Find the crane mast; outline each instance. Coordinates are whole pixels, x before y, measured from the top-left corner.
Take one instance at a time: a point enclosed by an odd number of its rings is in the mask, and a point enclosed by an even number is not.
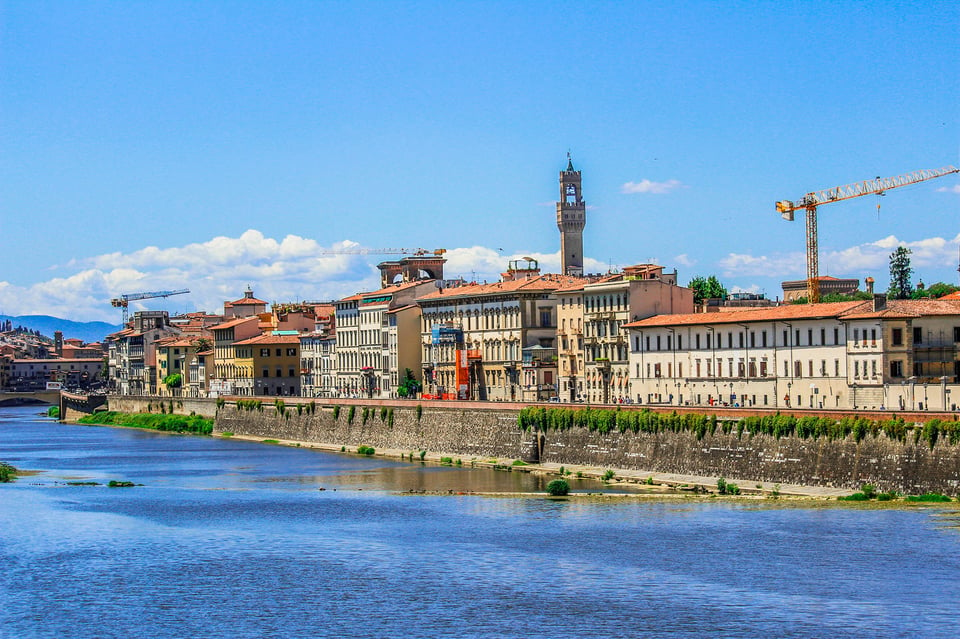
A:
[[[808,193],[796,201],[783,200],[776,202],[776,210],[785,220],[793,221],[795,210],[806,210],[806,266],[808,302],[815,303],[820,301],[820,291],[818,253],[817,209],[819,205],[846,200],[872,194],[882,195],[888,190],[899,187],[914,184],[960,171],[952,165],[938,169],[920,170],[907,174],[886,178],[878,178]]]

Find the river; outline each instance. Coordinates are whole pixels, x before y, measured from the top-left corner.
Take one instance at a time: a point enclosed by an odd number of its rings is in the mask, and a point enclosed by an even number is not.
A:
[[[938,508],[875,509],[776,502],[578,498],[555,500],[520,494],[542,489],[543,479],[528,474],[431,466],[225,439],[60,424],[37,415],[38,408],[0,408],[0,460],[37,472],[0,487],[0,636],[13,638],[324,637],[955,637],[960,616],[960,522],[957,511]],[[111,478],[143,484],[133,488],[107,488]],[[512,493],[507,496],[435,494],[448,491]],[[69,481],[96,481],[99,486],[70,486]],[[595,490],[596,484],[573,484],[576,491]]]

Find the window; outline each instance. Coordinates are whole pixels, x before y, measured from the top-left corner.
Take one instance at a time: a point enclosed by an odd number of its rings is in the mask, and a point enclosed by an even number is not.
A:
[[[264,348],[260,349],[260,356],[263,357],[269,357],[270,355],[270,349],[268,348]]]
[[[709,332],[706,336],[706,348],[709,349],[711,348],[711,336],[712,336]]]
[[[860,372],[859,361],[855,361],[854,364],[854,377],[855,379],[859,378],[860,374]]]
[[[657,334],[656,341],[656,350],[659,351],[661,350],[661,336]]]
[[[788,331],[784,329],[783,334],[783,345],[786,346],[788,345]]]
[[[760,376],[762,377],[766,377],[767,375],[767,367],[768,363],[765,359],[760,362]]]
[[[288,376],[292,378],[292,377],[296,377],[296,375],[294,367],[290,367],[288,371]]]
[[[700,335],[699,333],[695,335],[695,344],[696,349],[700,349],[701,347]]]
[[[813,360],[809,360],[808,363],[808,376],[812,377],[814,374],[814,364]]]
[[[953,330],[953,341],[956,342],[960,342],[960,327],[954,327]]]
[[[761,341],[762,347],[766,347],[767,345],[767,333],[765,330],[761,332]]]
[[[833,344],[838,346],[839,342],[839,329],[835,327],[833,330]]]
[[[814,340],[813,339],[813,331],[812,329],[808,329],[808,345],[813,345]]]
[[[754,331],[750,331],[750,347],[753,348],[755,347],[755,338],[756,336]]]
[[[738,333],[738,345],[741,349],[744,345],[744,335],[742,332]]]
[[[821,328],[820,333],[820,344],[822,345],[826,345],[826,330],[825,328]]]
[[[872,360],[871,363],[871,377],[876,378],[877,376],[877,364],[876,360]]]
[[[728,348],[733,348],[733,336],[732,332],[728,334]]]
[[[859,329],[854,329],[853,334],[853,338],[854,346],[858,346],[859,340]]]
[[[892,377],[899,378],[903,377],[903,362],[898,360],[890,361],[890,376]]]
[[[872,347],[877,345],[876,336],[876,329],[871,329],[871,343]]]
[[[551,313],[549,309],[540,309],[540,323],[541,327],[551,327]]]
[[[286,351],[286,355],[289,356],[296,356],[297,354],[296,348],[287,348]]]
[[[269,377],[269,371],[267,368],[263,368],[262,371],[262,377],[266,378]]]
[[[893,328],[892,331],[892,345],[897,346],[903,346],[903,329],[899,328]]]
[[[834,376],[839,378],[840,374],[840,360],[835,358],[834,362],[835,366],[834,367]]]
[[[682,350],[682,335],[677,335],[677,348],[678,350]]]
[[[913,341],[916,345],[922,343],[922,327],[913,327]]]
[[[795,332],[795,345],[799,346],[800,344],[800,331],[798,328]]]
[[[278,357],[280,357],[282,353],[282,349],[280,348],[276,348],[275,351],[275,355]]]
[[[918,377],[923,376],[923,362],[914,362],[913,374]]]

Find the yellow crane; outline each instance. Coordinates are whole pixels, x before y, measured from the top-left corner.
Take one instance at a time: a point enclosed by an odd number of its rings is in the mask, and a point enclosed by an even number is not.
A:
[[[326,250],[318,252],[321,255],[369,255],[392,254],[420,256],[429,255],[440,256],[447,252],[446,249],[441,249],[429,250],[421,248],[412,249],[406,248],[361,248],[350,248]]]
[[[886,178],[878,178],[808,193],[797,201],[780,200],[776,204],[776,210],[785,220],[793,221],[795,211],[803,209],[806,213],[806,257],[808,302],[815,303],[820,301],[818,254],[817,209],[818,205],[874,194],[882,195],[888,190],[917,183],[950,174],[960,172],[956,167],[948,166],[939,169],[921,170],[908,174]]]

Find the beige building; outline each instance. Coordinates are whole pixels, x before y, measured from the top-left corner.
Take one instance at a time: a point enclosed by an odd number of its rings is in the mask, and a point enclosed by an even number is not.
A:
[[[252,395],[277,396],[300,396],[300,335],[295,331],[283,331],[276,333],[261,334],[234,343],[234,362],[237,372],[238,385],[250,385]]]
[[[796,305],[712,314],[659,315],[625,325],[630,343],[629,361],[633,399],[644,404],[679,405],[732,405],[777,408],[952,410],[957,402],[958,348],[960,341],[960,303],[936,300],[907,300],[887,301],[885,295],[875,295],[873,300],[809,305]]]
[[[541,275],[535,261],[513,261],[502,282],[488,284],[470,284],[438,290],[417,300],[422,312],[421,339],[425,394],[452,399],[458,397],[480,400],[519,401],[524,398],[523,353],[525,348],[535,346],[555,350],[557,334],[557,290],[584,281],[580,278],[557,275]],[[550,370],[538,367],[537,375],[543,386]],[[555,386],[556,362],[552,361],[553,382]]]
[[[408,367],[418,378],[420,373],[420,308],[414,303],[417,298],[437,289],[433,280],[415,280],[387,286],[379,290],[350,297],[336,303],[338,377],[342,395],[387,398],[394,397],[402,374]]]
[[[693,290],[677,285],[677,272],[665,273],[661,265],[642,264],[624,268],[622,272],[558,291],[560,324],[558,328],[559,346],[559,402],[584,401],[592,403],[611,403],[629,401],[632,396],[629,370],[627,337],[622,327],[632,321],[660,314],[694,313]]]
[[[260,334],[258,317],[254,315],[232,319],[211,328],[214,338],[214,374],[210,381],[210,396],[230,395],[254,395],[252,370],[247,366],[238,366],[235,344]]]

